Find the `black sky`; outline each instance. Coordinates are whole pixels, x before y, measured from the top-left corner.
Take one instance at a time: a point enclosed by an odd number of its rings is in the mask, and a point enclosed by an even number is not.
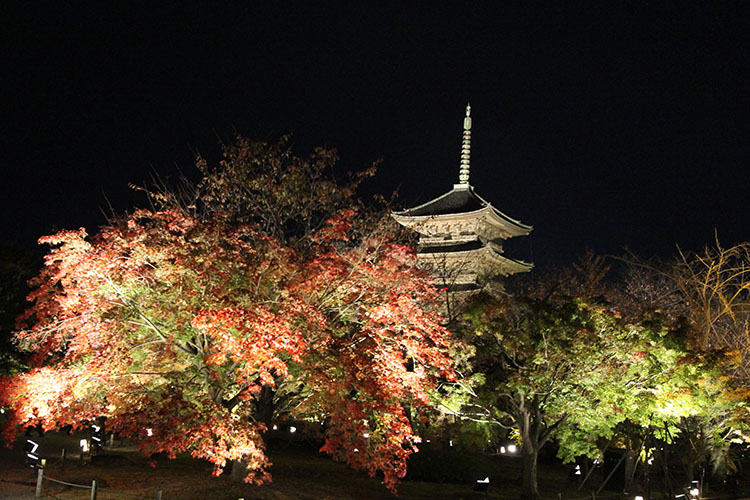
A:
[[[173,176],[178,166],[189,174],[195,150],[216,159],[218,141],[237,133],[271,141],[290,131],[300,155],[320,144],[339,148],[343,170],[360,170],[382,156],[383,162],[369,190],[389,193],[398,188],[403,205],[421,203],[448,190],[457,181],[463,111],[468,100],[473,105],[472,183],[480,194],[505,213],[535,227],[533,238],[516,247],[517,256],[542,264],[569,260],[589,248],[601,253],[618,253],[624,245],[643,255],[671,256],[677,245],[694,250],[713,240],[715,228],[724,245],[748,240],[750,134],[750,10],[745,2],[598,2],[567,7],[532,2],[380,3],[270,2],[280,7],[238,2],[91,3],[4,3],[1,8],[3,121],[0,238],[31,248],[38,237],[60,228],[85,226],[92,230],[105,221],[101,211],[110,201],[118,213],[141,201],[127,186],[146,183],[152,171]]]

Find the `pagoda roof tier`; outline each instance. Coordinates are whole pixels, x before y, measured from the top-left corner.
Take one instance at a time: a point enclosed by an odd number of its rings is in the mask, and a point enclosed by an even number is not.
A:
[[[426,236],[430,239],[452,236],[475,234],[485,240],[506,239],[511,237],[528,235],[533,228],[507,216],[495,208],[476,193],[470,184],[456,184],[451,191],[424,204],[398,212],[394,212],[393,216],[397,222]]]
[[[488,243],[473,248],[462,250],[451,249],[447,251],[441,251],[436,247],[431,247],[418,251],[419,266],[431,272],[436,280],[452,285],[463,285],[477,282],[483,277],[489,277],[499,275],[507,276],[521,272],[527,272],[534,268],[532,264],[508,258],[497,251],[494,245]]]
[[[472,185],[464,184],[455,184],[452,190],[434,199],[416,207],[406,209],[396,213],[411,216],[431,216],[462,213],[470,213],[481,209],[491,204],[476,194]]]

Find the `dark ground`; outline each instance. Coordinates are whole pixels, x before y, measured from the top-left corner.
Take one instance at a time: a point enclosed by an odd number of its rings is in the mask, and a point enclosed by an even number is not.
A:
[[[399,487],[399,497],[393,497],[377,479],[352,470],[317,453],[310,443],[279,442],[271,450],[273,483],[258,487],[235,482],[226,476],[215,478],[211,476],[211,465],[185,456],[174,460],[157,460],[157,466],[153,469],[134,447],[115,441],[115,446],[106,449],[89,464],[81,464],[78,455],[78,442],[82,436],[50,432],[41,437],[35,434],[30,438],[39,443],[39,453],[47,462],[47,475],[51,478],[81,485],[90,485],[95,478],[99,487],[97,500],[155,499],[158,491],[162,491],[162,500],[252,500],[274,500],[291,499],[314,500],[390,500],[396,498],[421,500],[498,498],[513,499],[520,497],[519,464],[517,458],[460,455],[434,450],[423,450],[418,460],[410,464],[410,474],[418,473],[428,477],[474,467],[468,474],[490,475],[492,481],[487,494],[473,492],[473,479],[448,483],[404,480]],[[0,500],[29,500],[35,498],[35,472],[23,463],[25,436],[19,436],[13,447],[0,449]],[[579,491],[574,483],[568,480],[568,468],[555,463],[541,463],[539,476],[540,490],[544,499],[575,500],[592,500],[592,492],[585,487]],[[71,487],[44,481],[44,497],[65,500],[88,500],[92,496],[89,489]],[[596,496],[596,500],[618,500],[624,497],[616,492],[604,490]],[[740,498],[744,496],[738,492],[731,496],[713,492],[708,498]],[[601,479],[594,475],[590,487],[598,488]],[[67,452],[64,468],[61,463],[61,452],[64,447]]]
[[[157,491],[162,490],[164,499],[196,500],[207,498],[218,500],[324,499],[338,500],[351,499],[395,499],[377,479],[352,470],[317,453],[313,447],[298,443],[281,443],[269,452],[272,462],[273,483],[259,487],[236,483],[227,477],[213,478],[209,464],[186,457],[175,460],[159,460],[155,468],[149,467],[145,459],[136,452],[134,447],[115,442],[115,447],[106,449],[89,464],[83,465],[79,462],[77,442],[82,436],[69,436],[59,433],[48,433],[39,439],[35,432],[32,439],[40,444],[39,450],[42,457],[47,458],[47,475],[52,478],[89,486],[94,478],[99,486],[98,500],[154,499]],[[25,466],[23,447],[26,437],[20,436],[11,449],[3,448],[0,452],[0,499],[24,500],[34,498],[35,480],[34,470]],[[495,484],[494,478],[487,496],[474,494],[471,483],[457,484],[404,481],[399,488],[399,498],[432,500],[439,499],[514,498],[518,496],[517,486],[509,481],[501,486]],[[90,491],[45,482],[44,489],[45,498],[73,500],[90,498]],[[517,476],[517,466],[509,462],[504,473]],[[65,466],[61,468],[60,458],[63,447],[68,451]],[[557,479],[564,478],[564,471],[560,470]],[[573,490],[563,497],[573,498]],[[576,497],[587,496],[577,492]],[[573,485],[564,484],[569,489]],[[443,467],[447,464],[434,464]]]

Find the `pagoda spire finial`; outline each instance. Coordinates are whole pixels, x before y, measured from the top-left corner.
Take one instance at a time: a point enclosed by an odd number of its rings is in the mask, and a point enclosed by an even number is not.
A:
[[[471,137],[471,121],[470,112],[471,110],[470,103],[467,103],[466,111],[466,115],[464,119],[463,131],[463,135],[459,175],[459,185],[469,185],[470,163]]]

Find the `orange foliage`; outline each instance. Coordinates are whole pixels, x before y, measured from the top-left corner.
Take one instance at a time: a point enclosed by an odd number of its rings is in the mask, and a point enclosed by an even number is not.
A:
[[[427,393],[442,378],[454,378],[448,353],[450,339],[435,310],[436,292],[427,278],[415,268],[414,251],[375,234],[363,240],[349,234],[354,211],[343,211],[311,238],[311,250],[304,256],[247,224],[233,222],[219,212],[201,219],[171,211],[155,212],[143,210],[105,227],[91,240],[84,230],[62,232],[39,240],[52,246],[43,271],[35,280],[25,329],[18,333],[18,343],[34,352],[34,369],[1,382],[0,403],[14,410],[4,432],[7,439],[24,426],[40,423],[47,429],[79,424],[106,416],[108,429],[137,440],[144,453],[166,452],[170,457],[185,450],[214,464],[218,474],[230,459],[246,461],[250,481],[259,483],[270,479],[262,438],[266,423],[256,413],[259,395],[267,387],[296,398],[288,416],[297,419],[327,419],[324,451],[372,474],[381,470],[390,489],[406,472],[406,461],[419,437],[413,433],[403,405],[428,405]]]

